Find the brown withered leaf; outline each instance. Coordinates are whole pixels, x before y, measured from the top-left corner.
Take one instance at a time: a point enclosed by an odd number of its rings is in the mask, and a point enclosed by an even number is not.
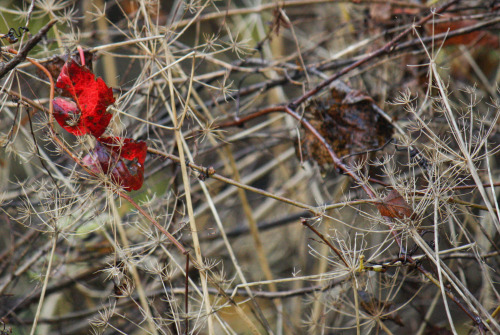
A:
[[[392,125],[377,113],[373,108],[374,102],[372,98],[356,90],[352,90],[344,85],[338,85],[331,90],[331,97],[325,100],[314,102],[306,108],[306,117],[312,125],[325,139],[339,158],[348,155],[362,153],[368,150],[379,148],[392,138],[393,130]],[[306,131],[303,139],[301,148],[305,158],[314,160],[321,166],[331,164],[332,160],[327,151],[312,133]],[[361,159],[363,155],[349,157],[348,162],[352,162]]]
[[[49,71],[54,79],[58,78],[59,74],[60,74],[62,69],[68,58],[67,54],[59,56],[58,55],[47,60],[42,63]],[[93,59],[95,54],[87,50],[84,50],[85,65],[92,71],[93,65]],[[76,51],[71,54],[71,58],[79,64],[81,63],[79,51]],[[42,71],[37,69],[37,75],[41,78],[46,79],[45,75]]]
[[[54,79],[58,77],[61,71],[61,70],[65,63],[65,60],[60,56],[56,56],[43,63],[43,64],[47,70],[48,69]],[[40,77],[45,79],[45,75],[42,71],[38,70],[37,69],[37,73]]]
[[[402,219],[407,218],[415,219],[416,215],[411,207],[396,189],[392,189],[389,193],[383,200],[382,198],[382,203],[377,203],[376,205],[381,215],[386,217]]]
[[[485,29],[473,31],[469,33],[448,38],[444,43],[445,46],[467,45],[473,44],[491,49],[498,49],[500,44],[498,36]],[[479,23],[481,21],[473,20],[460,20],[460,21],[437,23],[438,24],[427,24],[425,28],[429,34],[439,34],[453,31],[473,26]],[[453,19],[454,15],[444,15],[443,18],[449,17]]]

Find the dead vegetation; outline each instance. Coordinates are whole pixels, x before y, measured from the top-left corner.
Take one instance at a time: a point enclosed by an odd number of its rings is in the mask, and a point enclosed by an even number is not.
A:
[[[294,0],[282,2],[148,1],[40,1],[0,6],[3,17],[0,128],[0,334],[488,334],[500,333],[499,274],[500,208],[497,200],[500,173],[497,169],[500,64],[498,36],[500,3],[496,1],[358,1]],[[60,84],[64,66],[78,67],[94,80],[93,74],[102,77],[109,95],[99,107],[99,121],[84,110],[90,108],[70,86],[77,85],[70,72],[66,88]]]

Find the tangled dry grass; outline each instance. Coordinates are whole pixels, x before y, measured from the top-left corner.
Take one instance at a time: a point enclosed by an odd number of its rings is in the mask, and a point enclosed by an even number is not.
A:
[[[293,0],[281,2],[192,0],[166,1],[149,0],[85,1],[42,0],[1,6],[4,49],[1,73],[0,150],[0,334],[395,334],[500,334],[499,256],[500,211],[497,197],[500,173],[497,168],[500,64],[498,42],[500,4],[496,1],[361,1]],[[106,134],[146,141],[148,148],[143,187],[129,194],[104,173],[90,173],[80,163],[96,142],[91,136],[73,137],[51,123],[50,83],[38,63],[56,78],[67,58],[79,57],[79,48],[113,91],[116,101],[108,110],[114,115]],[[29,27],[29,34],[21,29],[7,34],[10,27]],[[28,62],[22,47],[31,43]]]

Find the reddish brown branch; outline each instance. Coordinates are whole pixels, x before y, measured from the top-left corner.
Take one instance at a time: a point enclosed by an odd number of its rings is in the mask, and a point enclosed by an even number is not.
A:
[[[324,237],[324,235],[314,228],[308,221],[308,219],[301,219],[301,223],[305,226],[320,238],[331,250],[335,252],[335,253],[344,264],[349,270],[350,266],[344,258],[339,250],[328,241],[329,240]]]

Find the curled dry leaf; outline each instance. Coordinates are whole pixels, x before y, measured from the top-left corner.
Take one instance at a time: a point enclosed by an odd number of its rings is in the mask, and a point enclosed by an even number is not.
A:
[[[321,101],[316,101],[306,108],[306,115],[310,122],[330,145],[338,157],[364,152],[371,149],[379,148],[392,138],[393,130],[392,125],[380,116],[373,108],[373,99],[357,90],[343,90],[334,88],[331,92],[331,98]],[[306,158],[315,160],[321,166],[333,163],[327,151],[314,135],[306,131],[301,145]],[[360,158],[351,156],[351,161]]]
[[[416,215],[413,210],[410,206],[397,190],[393,189],[389,193],[383,200],[382,198],[382,203],[377,203],[376,205],[378,209],[382,216],[401,219],[408,218],[415,219]]]
[[[84,157],[83,162],[95,173],[103,173],[110,176],[111,180],[128,191],[137,190],[141,188],[144,180],[144,163],[147,151],[147,146],[145,142],[141,141],[135,141],[131,139],[123,139],[114,137],[112,138],[99,139],[91,153]],[[124,144],[117,144],[120,142]]]
[[[72,97],[74,104],[60,98],[55,99],[54,104],[58,110],[53,114],[57,121],[65,130],[79,136],[87,133],[97,137],[102,135],[110,122],[112,115],[106,112],[107,107],[115,102],[112,89],[108,87],[100,77],[96,79],[94,74],[86,66],[82,66],[71,60],[64,65],[58,78],[56,86],[62,90],[63,95]],[[80,116],[78,118],[72,117],[72,113]]]

